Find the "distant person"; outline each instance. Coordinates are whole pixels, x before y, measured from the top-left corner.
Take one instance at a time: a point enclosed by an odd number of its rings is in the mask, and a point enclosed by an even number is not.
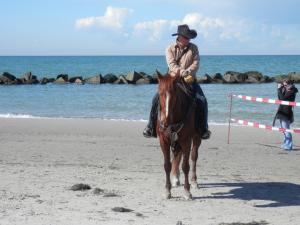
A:
[[[294,102],[296,97],[296,92],[297,94],[298,90],[294,85],[292,80],[288,79],[284,79],[283,82],[278,84],[278,98],[279,100],[288,101]],[[280,105],[276,114],[273,124],[274,124],[276,119],[278,119],[280,123],[281,128],[290,129],[290,124],[292,124],[294,120],[294,118],[292,106],[284,105]],[[292,134],[289,132],[284,132],[284,141],[281,147],[285,150],[292,150],[293,148],[292,138]]]
[[[196,30],[192,30],[186,25],[179,25],[176,33],[171,36],[178,36],[175,43],[171,44],[166,50],[166,59],[169,70],[169,75],[174,76],[180,74],[181,77],[186,77],[192,78],[193,82],[192,85],[196,93],[197,102],[203,110],[203,118],[201,118],[203,122],[204,126],[200,128],[200,124],[196,124],[196,128],[199,128],[204,130],[202,133],[202,139],[208,139],[211,133],[208,129],[208,112],[207,101],[205,96],[201,88],[194,78],[196,77],[196,73],[199,68],[200,57],[197,46],[191,42],[190,44],[190,39],[196,38],[197,34]],[[143,134],[146,137],[156,137],[156,124],[158,112],[159,97],[157,92],[152,101],[152,106],[150,114],[149,121],[146,128],[144,129]],[[194,121],[200,123],[199,118]]]

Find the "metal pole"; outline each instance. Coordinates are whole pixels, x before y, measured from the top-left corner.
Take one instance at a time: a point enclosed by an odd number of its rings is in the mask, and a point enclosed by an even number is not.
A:
[[[229,114],[228,129],[228,133],[227,144],[231,143],[230,142],[230,135],[231,121],[232,106],[233,93],[232,95],[232,93],[228,96],[230,97],[229,110]]]

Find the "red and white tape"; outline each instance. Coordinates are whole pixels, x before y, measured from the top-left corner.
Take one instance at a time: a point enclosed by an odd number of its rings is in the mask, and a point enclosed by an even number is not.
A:
[[[270,130],[274,131],[285,132],[296,133],[300,133],[300,129],[289,129],[274,127],[270,125],[265,125],[255,122],[250,122],[246,120],[233,119],[232,117],[231,121],[239,124],[248,126],[258,128]]]
[[[271,99],[267,98],[253,97],[249,96],[239,95],[232,94],[233,97],[242,99],[256,102],[268,103],[280,105],[298,106],[300,106],[300,102],[293,102],[278,100]]]

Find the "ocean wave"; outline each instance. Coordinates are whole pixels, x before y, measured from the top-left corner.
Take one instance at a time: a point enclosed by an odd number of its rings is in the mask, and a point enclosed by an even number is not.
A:
[[[140,119],[112,119],[104,118],[106,119],[98,118],[93,118],[96,119],[100,119],[108,121],[119,121],[134,122],[148,122],[148,120]]]
[[[137,122],[148,122],[147,120],[143,119],[130,119],[114,118],[110,118],[92,117],[62,117],[64,116],[56,117],[48,117],[36,116],[25,114],[19,114],[7,113],[5,114],[0,114],[0,118],[8,118],[19,119],[17,118],[24,119],[97,119],[109,121],[120,121]]]
[[[24,114],[14,114],[8,113],[6,114],[0,114],[0,118],[20,118],[24,119],[31,118],[43,118],[41,117],[35,116]]]

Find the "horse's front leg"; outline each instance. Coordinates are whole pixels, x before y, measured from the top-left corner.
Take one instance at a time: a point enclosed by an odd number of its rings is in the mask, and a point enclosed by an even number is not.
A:
[[[180,185],[180,173],[179,168],[182,156],[182,153],[180,152],[176,152],[178,153],[174,153],[174,157],[172,161],[171,179],[172,187],[176,187]]]
[[[185,179],[184,187],[185,191],[184,198],[187,200],[191,200],[192,198],[192,196],[190,192],[189,175],[190,165],[189,165],[190,147],[192,146],[188,145],[183,150],[183,156],[182,169],[184,173]]]
[[[171,188],[170,175],[171,169],[170,152],[170,146],[169,144],[162,141],[160,141],[162,152],[163,150],[164,160],[164,166],[166,177],[166,182],[165,189],[166,187],[165,193],[165,197],[166,199],[170,199],[171,197]]]
[[[192,188],[198,188],[197,177],[196,171],[196,167],[198,156],[198,150],[201,143],[201,139],[199,135],[197,135],[193,137],[192,152],[191,151],[192,168],[192,173],[191,184]]]

